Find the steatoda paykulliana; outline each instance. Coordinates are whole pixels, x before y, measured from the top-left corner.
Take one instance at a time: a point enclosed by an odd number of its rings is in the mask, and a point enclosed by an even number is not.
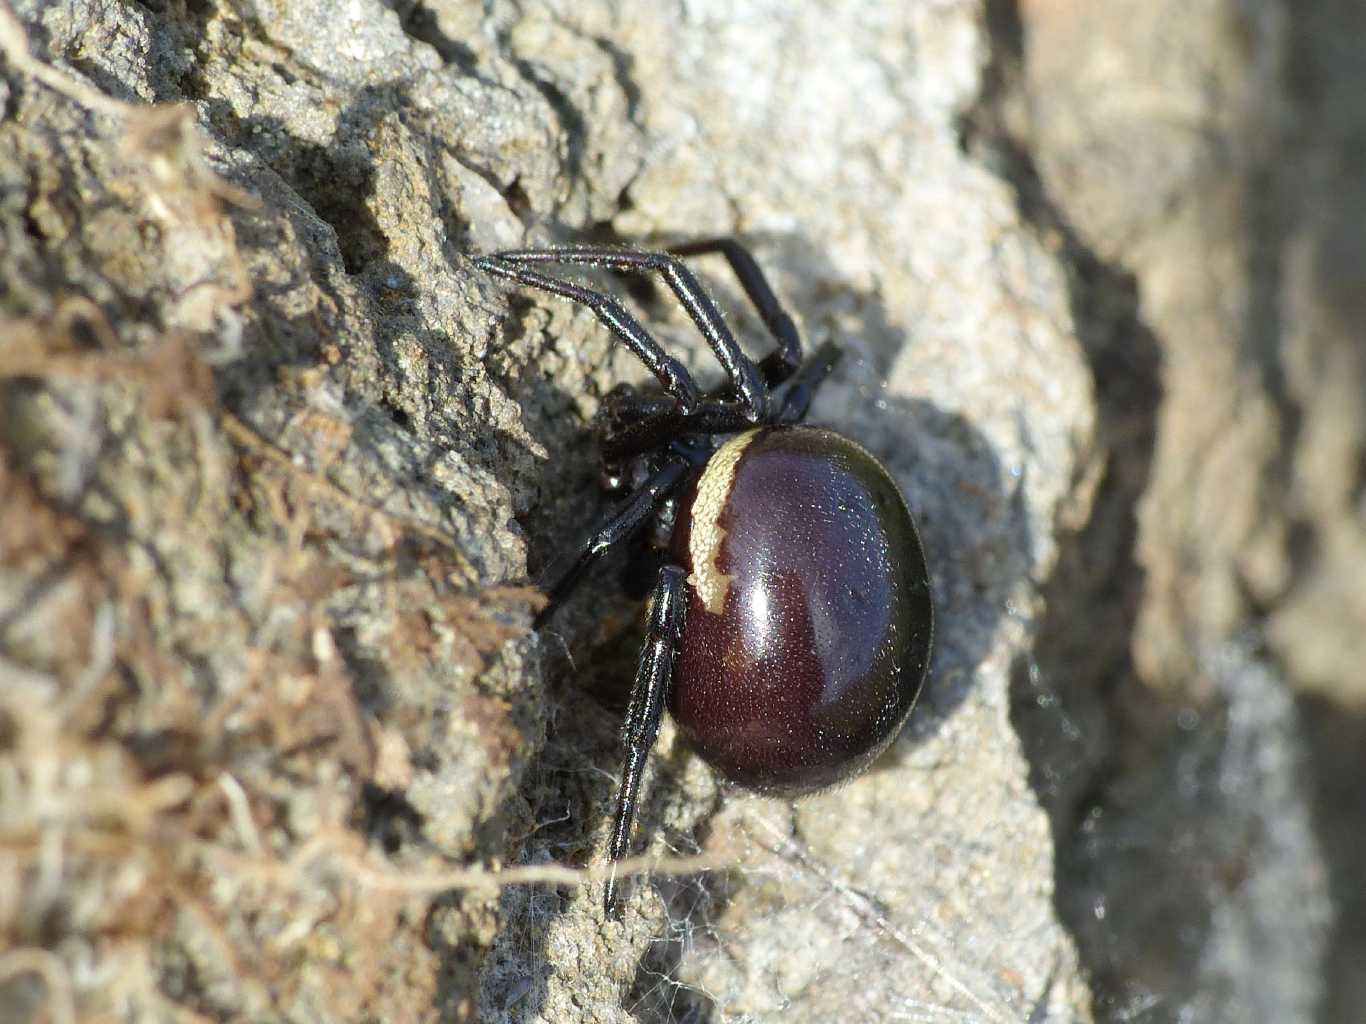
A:
[[[627,853],[643,768],[666,706],[691,747],[728,779],[759,791],[793,795],[820,789],[862,771],[889,745],[912,710],[927,671],[934,631],[929,576],[919,534],[897,485],[883,466],[860,445],[832,431],[801,425],[816,389],[832,369],[839,351],[829,342],[804,361],[799,335],[749,251],[731,238],[689,243],[661,253],[602,247],[511,251],[474,259],[485,272],[585,304],[658,378],[658,390],[619,385],[606,396],[597,420],[605,487],[622,497],[573,556],[549,578],[539,629],[603,554],[651,522],[662,557],[648,611],[648,630],[624,722],[625,760],[608,851],[613,864]],[[728,379],[716,390],[702,394],[683,363],[668,355],[616,298],[539,272],[544,265],[584,266],[661,275],[712,348]],[[682,256],[723,255],[777,344],[758,365],[746,356]],[[616,874],[605,883],[604,905],[609,917],[617,912]]]

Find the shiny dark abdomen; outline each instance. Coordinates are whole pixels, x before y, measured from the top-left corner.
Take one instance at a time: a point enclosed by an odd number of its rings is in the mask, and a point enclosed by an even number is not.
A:
[[[733,579],[720,615],[709,613],[690,587],[685,634],[675,665],[669,708],[682,731],[700,755],[737,783],[766,791],[799,792],[820,788],[860,771],[892,740],[913,706],[924,677],[933,638],[927,569],[918,534],[895,483],[868,453],[841,436],[811,427],[763,429],[743,452],[720,524],[727,532],[717,565]],[[689,552],[691,493],[682,502],[672,553],[691,572]]]

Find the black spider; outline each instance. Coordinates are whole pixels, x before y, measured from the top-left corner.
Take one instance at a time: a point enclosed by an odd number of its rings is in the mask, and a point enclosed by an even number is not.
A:
[[[599,557],[654,519],[665,556],[650,600],[648,629],[623,727],[626,755],[608,854],[614,863],[627,853],[642,772],[666,706],[697,753],[732,780],[768,792],[794,794],[822,788],[861,771],[890,743],[913,708],[931,656],[933,618],[928,573],[919,535],[895,482],[871,453],[836,433],[800,425],[816,390],[839,356],[829,343],[803,362],[799,334],[748,251],[731,238],[685,244],[664,253],[593,247],[506,252],[474,259],[484,271],[584,303],[653,372],[661,388],[639,391],[623,384],[607,395],[598,422],[606,483],[627,495],[600,523],[566,567],[551,576],[541,627]],[[615,298],[538,272],[547,263],[661,274],[708,342],[729,380],[715,392],[701,393],[683,364],[668,355]],[[778,346],[756,366],[742,351],[716,308],[680,256],[724,255]],[[603,901],[609,916],[616,912],[616,879],[610,876]]]

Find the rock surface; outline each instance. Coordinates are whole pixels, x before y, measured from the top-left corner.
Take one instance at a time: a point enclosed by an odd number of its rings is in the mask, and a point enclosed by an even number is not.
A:
[[[1366,810],[1350,804],[1351,730],[1306,764],[1303,739],[1359,717],[1360,578],[1342,567],[1362,551],[1360,348],[1349,343],[1351,239],[1326,199],[1277,220],[1267,197],[1346,179],[1332,155],[1358,137],[1359,112],[1285,88],[1284,65],[1324,47],[1333,19],[1294,25],[1277,4],[1208,4],[1185,16],[1140,5],[825,4],[416,3],[43,4],[0,7],[0,943],[0,1018],[654,1021],[1309,1019],[1321,1008],[1354,1006],[1348,968],[1362,917],[1342,872]],[[872,771],[842,788],[792,803],[729,790],[665,728],[647,777],[640,835],[649,852],[718,862],[633,880],[621,923],[603,919],[598,885],[548,868],[599,864],[620,760],[616,729],[642,626],[607,565],[538,637],[529,627],[540,596],[524,584],[585,531],[599,506],[589,421],[613,383],[643,376],[585,310],[488,279],[468,256],[508,246],[586,241],[635,243],[721,234],[748,239],[811,345],[837,339],[847,356],[811,412],[884,458],[922,524],[941,621],[932,685],[905,734]],[[718,378],[709,354],[661,290],[602,276],[707,383]],[[698,269],[756,355],[764,334],[721,264]],[[1312,111],[1327,139],[1282,166],[1274,144]],[[1325,96],[1353,72],[1343,57],[1320,60]]]

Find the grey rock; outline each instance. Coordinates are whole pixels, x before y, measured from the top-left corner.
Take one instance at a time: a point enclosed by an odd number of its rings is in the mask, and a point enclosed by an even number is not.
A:
[[[292,1020],[1060,1020],[1100,1017],[1305,1014],[1317,995],[1328,906],[1305,791],[1299,716],[1282,680],[1244,640],[1239,572],[1269,595],[1289,576],[1246,509],[1272,500],[1263,480],[1212,479],[1202,495],[1236,498],[1191,592],[1180,553],[1208,506],[1196,500],[1139,546],[1134,512],[1174,493],[1181,463],[1152,451],[1157,411],[1218,429],[1229,403],[1194,398],[1237,359],[1169,344],[1184,321],[1161,303],[1164,257],[1201,222],[1133,240],[1216,166],[1220,150],[1162,120],[1127,119],[1145,159],[1129,160],[1076,95],[1054,121],[1038,71],[1051,35],[1012,58],[1010,24],[972,5],[574,4],[381,3],[122,7],[74,0],[16,5],[33,57],[0,64],[0,732],[1,842],[19,853],[0,876],[0,1016],[26,1021],[69,996],[82,1014]],[[584,310],[487,279],[470,253],[591,238],[643,243],[725,233],[748,238],[811,345],[835,338],[847,354],[811,414],[878,453],[902,485],[926,536],[941,624],[933,680],[906,733],[868,774],[795,804],[728,789],[665,728],[647,779],[640,839],[649,852],[722,856],[723,870],[635,880],[622,923],[604,922],[595,885],[457,885],[458,867],[599,862],[619,764],[617,701],[640,640],[639,609],[615,593],[611,564],[538,637],[529,630],[537,596],[522,585],[588,528],[598,504],[588,423],[608,388],[644,375]],[[1243,63],[1225,54],[1216,79],[1247,97],[1218,127],[1238,142],[1274,77],[1255,46]],[[652,329],[710,384],[719,376],[673,303],[632,291]],[[698,269],[755,354],[765,340],[722,265]],[[1265,403],[1238,409],[1237,457],[1262,458],[1277,430]],[[1270,625],[1288,653],[1319,592],[1306,583]],[[1166,687],[1151,717],[1130,735],[1138,679]],[[1158,352],[1210,371],[1158,388]],[[1251,39],[1274,47],[1287,29],[1269,4]],[[1140,308],[1122,282],[1130,264],[1153,289]],[[1171,63],[1176,82],[1204,81],[1192,56]],[[1196,878],[1168,879],[1174,853],[1193,858]],[[1179,19],[1153,46],[1205,23]]]
[[[1099,383],[1099,441],[1112,455],[1091,521],[1062,558],[1039,648],[1040,689],[1091,737],[1074,745],[1084,767],[1066,764],[1044,713],[1019,722],[1044,767],[1059,846],[1060,908],[1075,933],[1103,1016],[1242,1021],[1340,1020],[1357,1013],[1362,920],[1355,870],[1346,866],[1359,839],[1364,804],[1343,780],[1358,774],[1360,675],[1353,653],[1365,591],[1340,575],[1360,562],[1361,516],[1342,488],[1365,437],[1358,402],[1363,380],[1357,331],[1340,326],[1341,292],[1315,255],[1363,223],[1352,174],[1333,171],[1359,146],[1362,113],[1357,65],[1343,53],[1342,40],[1359,37],[1360,13],[1332,4],[1308,19],[1286,4],[1266,3],[1064,5],[1033,10],[1014,28],[1025,45],[997,68],[1002,97],[995,129],[1029,151],[1010,173],[1035,198],[1084,273],[1090,311],[1080,330]],[[1079,685],[1078,665],[1103,687]]]

